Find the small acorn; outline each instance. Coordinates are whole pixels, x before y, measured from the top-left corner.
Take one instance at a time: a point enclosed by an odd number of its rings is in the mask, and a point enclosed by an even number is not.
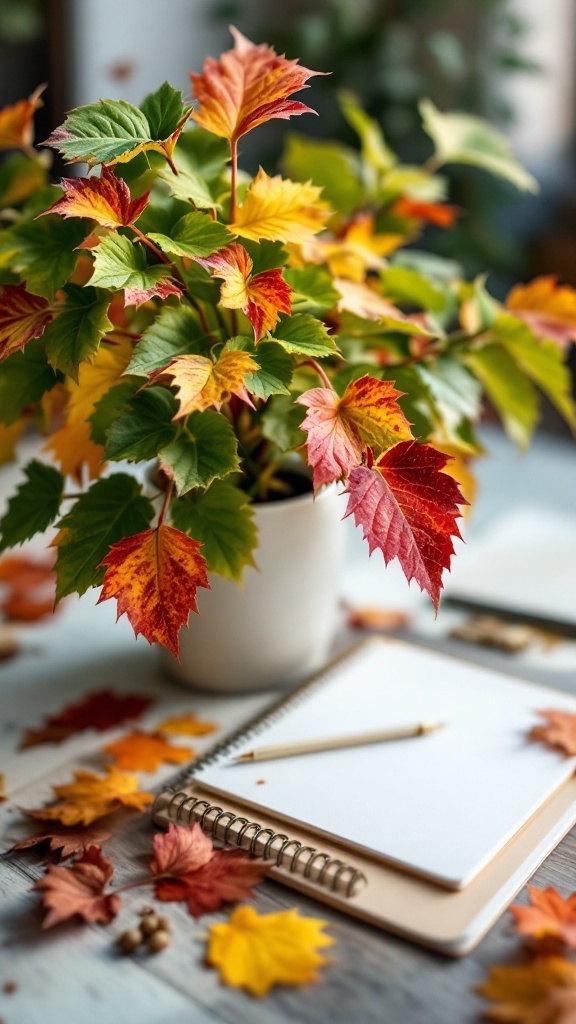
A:
[[[129,953],[133,952],[136,948],[142,944],[144,940],[144,936],[142,930],[139,928],[133,928],[122,933],[118,940],[121,948],[124,952]]]
[[[158,929],[149,936],[148,945],[151,953],[157,953],[169,946],[171,940],[170,935],[168,932],[162,929]]]
[[[158,930],[169,932],[171,931],[171,922],[169,918],[163,916],[158,918]]]
[[[149,936],[158,930],[159,924],[159,918],[154,914],[149,914],[143,917],[142,916],[140,927],[145,936]]]

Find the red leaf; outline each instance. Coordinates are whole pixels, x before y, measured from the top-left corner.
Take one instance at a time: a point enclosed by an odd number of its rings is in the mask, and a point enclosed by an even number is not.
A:
[[[254,329],[256,343],[266,331],[270,331],[278,322],[280,313],[291,314],[291,289],[282,276],[282,267],[268,270],[251,277],[253,262],[245,248],[238,243],[232,243],[206,258],[195,258],[197,262],[207,269],[213,270],[213,277],[223,278],[224,283],[221,288],[220,303],[224,308],[241,309],[251,322]]]
[[[148,192],[132,201],[129,188],[124,180],[116,176],[113,171],[104,165],[101,177],[63,178],[60,183],[65,195],[39,216],[50,214],[61,214],[64,218],[77,217],[93,219],[101,226],[109,228],[117,228],[132,224],[140,215],[148,204]]]
[[[154,858],[151,864],[151,869],[154,875],[169,875],[173,877],[180,877],[196,871],[207,863],[214,854],[212,840],[203,833],[198,823],[194,823],[191,829],[170,824],[167,832],[155,834],[153,842]]]
[[[428,592],[437,610],[442,586],[442,570],[450,566],[450,557],[454,552],[451,536],[460,536],[455,520],[460,516],[458,505],[467,504],[454,480],[442,471],[450,458],[428,445],[408,441],[399,443],[385,452],[372,468],[358,467],[351,472],[348,481],[349,500],[346,515],[354,514],[356,525],[361,525],[371,553],[377,548],[382,551],[386,565],[397,556],[407,580],[415,579],[420,588]]]
[[[428,222],[442,228],[450,228],[454,223],[458,215],[458,207],[450,204],[430,203],[413,201],[407,197],[401,197],[395,204],[392,210],[393,214],[402,218],[413,219]]]
[[[44,907],[50,910],[43,923],[43,928],[48,928],[77,914],[88,922],[98,922],[109,924],[118,913],[121,902],[120,897],[112,893],[106,893],[106,887],[113,873],[113,867],[110,860],[102,856],[98,847],[92,846],[69,867],[49,867],[45,876],[37,881],[32,888],[43,892],[42,900]]]
[[[214,853],[210,861],[194,872],[177,878],[158,879],[155,888],[155,897],[166,902],[186,902],[190,913],[197,918],[208,912],[216,911],[224,902],[238,902],[253,896],[253,887],[263,881],[266,873],[266,866],[260,861],[252,860],[239,851],[219,851]]]
[[[53,319],[53,314],[46,299],[27,292],[25,284],[13,285],[5,284],[0,299],[0,360],[3,360],[15,352],[24,348],[29,341],[42,335],[46,327]]]
[[[58,852],[61,858],[64,859],[87,850],[91,846],[98,846],[110,839],[111,833],[100,825],[91,825],[79,828],[75,827],[67,827],[58,823],[54,823],[49,827],[40,830],[14,844],[7,852],[26,849],[48,842],[51,852]]]
[[[182,288],[175,282],[167,278],[162,278],[148,288],[142,289],[131,287],[124,288],[125,306],[134,306],[137,308],[155,297],[165,300],[171,295],[175,295],[179,297],[182,295]]]
[[[127,614],[136,635],[143,634],[150,643],[157,642],[163,644],[177,656],[179,647],[179,631],[187,622],[190,611],[197,612],[196,594],[198,587],[209,588],[206,562],[199,550],[201,544],[175,528],[160,524],[157,529],[150,529],[126,538],[112,546],[102,565],[108,566],[98,603],[115,597],[118,603],[118,615]]]
[[[138,719],[153,704],[153,698],[135,694],[120,695],[110,690],[99,690],[86,695],[80,702],[67,706],[59,713],[46,717],[41,728],[26,732],[19,749],[23,749],[46,742],[59,743],[76,733],[92,728],[102,732],[130,720]]]
[[[274,118],[287,119],[295,115],[316,112],[302,103],[288,99],[292,94],[305,88],[308,78],[321,73],[299,66],[297,60],[288,60],[283,56],[278,56],[272,48],[266,45],[255,45],[233,27],[234,48],[224,53],[218,61],[208,58],[205,62],[202,74],[191,73],[194,95],[201,105],[192,116],[198,124],[216,135],[234,141],[259,125]]]

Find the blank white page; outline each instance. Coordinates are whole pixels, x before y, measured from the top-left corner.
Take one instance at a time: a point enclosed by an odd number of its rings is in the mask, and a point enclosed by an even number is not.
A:
[[[399,642],[373,640],[327,671],[326,681],[311,688],[252,735],[196,774],[203,785],[329,836],[339,838],[406,869],[428,877],[454,889],[466,886],[555,790],[575,771],[576,758],[566,758],[541,743],[527,742],[527,732],[540,719],[536,711],[553,707],[576,713],[576,697],[505,676],[444,655]],[[426,721],[445,721],[447,727],[423,736],[365,746],[257,762],[234,763],[232,756],[262,746],[320,737],[347,734]]]

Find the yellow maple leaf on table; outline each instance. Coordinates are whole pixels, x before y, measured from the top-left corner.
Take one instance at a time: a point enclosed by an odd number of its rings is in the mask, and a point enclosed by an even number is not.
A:
[[[270,178],[261,167],[248,189],[244,202],[236,212],[235,221],[230,230],[241,236],[255,241],[266,240],[297,244],[303,244],[322,229],[331,211],[328,204],[320,199],[321,188],[308,183],[293,182],[278,175]]]
[[[153,801],[153,795],[138,789],[139,783],[137,776],[111,767],[105,776],[82,770],[74,773],[74,782],[52,787],[59,800],[47,808],[27,810],[28,815],[43,820],[56,820],[67,826],[79,824],[89,825],[94,821],[122,807],[129,807],[142,811]]]
[[[157,732],[172,735],[197,736],[207,735],[218,730],[219,726],[214,723],[202,721],[193,713],[184,713],[181,715],[172,717],[165,720],[155,727]]]
[[[210,926],[207,956],[207,962],[218,969],[222,980],[228,985],[247,989],[254,996],[265,996],[275,984],[296,985],[307,984],[316,980],[319,968],[328,961],[317,950],[334,945],[334,940],[321,931],[327,923],[319,919],[301,917],[295,909],[260,916],[251,906],[240,906],[235,909],[228,922]]]
[[[194,754],[193,748],[172,745],[159,735],[149,734],[137,730],[104,747],[104,751],[112,756],[116,767],[121,770],[151,772],[165,762],[177,764],[189,760]]]
[[[576,964],[559,957],[538,958],[523,966],[504,966],[491,968],[488,981],[477,988],[478,993],[494,1003],[484,1014],[488,1019],[513,1024],[572,1024],[576,1017]]]

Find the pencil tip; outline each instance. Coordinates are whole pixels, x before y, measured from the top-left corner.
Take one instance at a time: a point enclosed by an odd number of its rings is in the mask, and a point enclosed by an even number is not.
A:
[[[245,762],[253,760],[253,754],[250,752],[241,754],[234,757],[233,760],[236,762]]]

